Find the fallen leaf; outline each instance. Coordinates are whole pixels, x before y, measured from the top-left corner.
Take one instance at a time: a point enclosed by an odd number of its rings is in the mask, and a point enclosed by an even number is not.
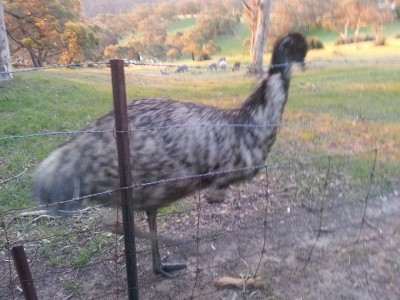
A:
[[[248,287],[253,288],[261,288],[264,286],[264,282],[262,278],[257,276],[258,277],[250,277],[246,280],[245,278],[237,278],[225,276],[214,281],[214,285],[219,288],[225,287],[228,286],[234,286],[240,288],[242,288],[244,284]]]

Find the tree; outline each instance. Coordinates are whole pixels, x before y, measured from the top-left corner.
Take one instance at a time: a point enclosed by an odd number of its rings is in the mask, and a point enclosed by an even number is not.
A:
[[[350,28],[354,28],[358,27],[357,33],[359,31],[361,24],[361,17],[362,13],[360,11],[361,6],[358,6],[356,0],[333,0],[331,4],[331,8],[328,12],[324,14],[323,19],[323,26],[335,32],[339,33],[343,42],[347,43]]]
[[[341,38],[344,43],[348,43],[349,31],[354,29],[354,38],[357,42],[359,38],[359,33],[361,29],[370,26],[374,32],[376,40],[379,41],[382,37],[382,28],[384,24],[394,19],[394,13],[386,8],[380,8],[375,0],[333,0],[331,3],[331,8],[323,17],[323,26],[331,30],[340,34]]]
[[[224,14],[212,13],[202,13],[197,19],[196,23],[196,27],[205,38],[211,40],[215,39],[218,36],[226,34],[233,34],[235,25],[236,25],[236,21],[234,17],[229,15]]]
[[[396,16],[395,11],[391,10],[389,6],[387,7],[377,8],[375,3],[368,3],[365,12],[365,23],[370,25],[373,32],[374,32],[376,43],[378,45],[384,45],[384,38],[382,35],[383,25],[387,23],[395,20]]]
[[[91,29],[95,34],[98,40],[98,45],[96,48],[96,59],[101,59],[105,50],[107,46],[112,45],[116,45],[123,36],[134,33],[133,27],[134,28],[138,26],[133,26],[133,22],[130,14],[121,14],[116,16],[109,14],[100,14],[95,17],[89,20],[88,23]]]
[[[271,6],[271,0],[242,0],[242,4],[243,3],[246,20],[252,34],[251,41],[250,53],[251,57],[251,63],[249,67],[249,73],[259,75],[263,74],[263,63],[264,49],[267,39]]]
[[[144,50],[145,54],[162,59],[166,56],[166,49],[165,45],[167,38],[166,25],[156,15],[151,15],[144,19],[139,22],[138,26],[138,30],[141,34],[139,38]]]
[[[167,51],[166,55],[169,60],[173,60],[178,59],[181,55],[181,53],[179,49],[175,48],[171,48]]]
[[[216,53],[216,52],[221,49],[213,42],[215,41],[209,40],[203,47],[203,48],[202,52],[210,56],[212,54]]]
[[[271,15],[268,38],[271,42],[277,38],[287,34],[292,31],[306,32],[313,27],[321,27],[321,16],[328,10],[331,0],[281,0],[274,3]]]
[[[155,7],[155,13],[160,17],[165,20],[172,20],[176,15],[176,11],[175,2],[169,1],[170,2],[160,3]]]
[[[199,13],[201,9],[200,4],[198,2],[190,0],[186,0],[178,3],[176,10],[181,14],[184,15],[189,15],[194,16],[194,15]]]
[[[149,5],[145,4],[141,4],[134,8],[130,14],[130,16],[132,20],[136,26],[144,19],[145,19],[149,16],[153,15],[153,13],[152,9]]]
[[[62,40],[65,44],[65,50],[61,54],[60,58],[61,62],[69,64],[73,62],[77,63],[83,61],[88,57],[91,61],[96,59],[96,50],[99,44],[98,40],[95,34],[90,27],[85,24],[81,23],[77,23],[69,21],[65,24],[65,29],[61,36]]]
[[[10,57],[9,46],[7,37],[5,24],[4,19],[4,14],[3,3],[4,2],[0,1],[0,73],[9,72],[11,71],[11,62]],[[0,74],[0,82],[3,81],[12,79],[12,75],[9,73],[5,74]]]
[[[158,44],[162,44],[166,42],[167,36],[166,26],[156,15],[151,15],[146,18],[142,20],[138,23],[138,31],[141,33],[140,38],[143,45],[145,48],[149,45],[157,43]]]
[[[105,48],[104,53],[104,57],[111,59],[115,59],[117,55],[117,51],[119,47],[118,45],[109,45]]]
[[[195,60],[195,54],[197,55],[201,54],[203,47],[207,41],[203,36],[202,36],[197,28],[191,28],[185,32],[182,38],[184,46],[183,51],[184,52],[192,55],[192,60]]]
[[[77,22],[81,19],[80,4],[80,0],[41,0],[17,1],[5,0],[5,16],[8,36],[10,39],[10,48],[14,53],[22,49],[26,50],[29,54],[35,67],[39,67],[43,66],[45,62],[57,62],[62,52],[68,47],[62,40],[62,35],[65,29],[68,21]]]

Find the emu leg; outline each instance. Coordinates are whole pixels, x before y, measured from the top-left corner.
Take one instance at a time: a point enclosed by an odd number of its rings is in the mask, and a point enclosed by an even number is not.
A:
[[[169,272],[177,271],[186,268],[186,265],[181,263],[173,264],[162,264],[160,255],[159,250],[158,239],[154,237],[151,241],[152,254],[153,272],[162,276],[166,278],[170,278],[171,276]],[[149,227],[150,233],[153,237],[157,235],[157,210],[155,209],[146,211]]]

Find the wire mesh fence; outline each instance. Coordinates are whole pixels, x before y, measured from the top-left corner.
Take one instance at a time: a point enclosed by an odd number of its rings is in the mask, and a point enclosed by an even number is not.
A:
[[[165,262],[184,262],[188,267],[167,279],[153,275],[149,239],[137,239],[137,259],[140,297],[144,299],[213,299],[318,298],[380,298],[395,299],[400,296],[400,267],[399,254],[400,230],[399,211],[400,175],[396,166],[400,158],[399,123],[399,61],[360,61],[339,61],[310,62],[308,71],[295,73],[290,90],[289,103],[282,123],[269,125],[279,128],[278,139],[265,164],[251,167],[260,174],[250,181],[229,187],[221,197],[224,201],[220,203],[209,203],[209,194],[214,190],[200,190],[182,200],[162,209],[159,214],[159,241],[162,245],[161,253]],[[44,132],[7,127],[0,139],[1,228],[0,295],[6,299],[19,299],[23,297],[9,250],[12,244],[21,243],[25,246],[35,286],[40,299],[126,299],[127,291],[123,238],[114,232],[122,221],[118,209],[100,206],[93,206],[67,218],[59,218],[43,212],[49,206],[41,206],[30,200],[33,172],[39,161],[69,136],[110,134],[115,136],[115,131],[100,132],[64,127],[62,119],[55,119],[55,125]],[[189,67],[187,74],[174,73],[174,65],[129,65],[127,69],[127,82],[135,89],[140,87],[170,96],[164,82],[176,81],[183,86],[196,81],[207,85],[207,92],[198,91],[196,83],[190,88],[194,95],[189,100],[228,108],[239,104],[243,91],[225,92],[233,99],[224,100],[225,86],[248,80],[241,73],[211,72],[204,68]],[[14,74],[24,83],[39,75],[62,78],[65,71],[69,80],[94,75],[98,70],[86,72],[82,67],[60,72],[55,69]],[[248,170],[228,169],[218,173],[207,173],[140,183],[126,188],[134,190],[151,185],[164,185],[172,181],[206,180],[207,177]],[[76,197],[67,201],[90,203],[92,197],[119,193],[118,188],[85,197]],[[146,215],[135,212],[135,224],[140,232],[147,232]],[[196,124],[183,129],[201,128],[206,130],[219,124]],[[80,87],[66,85],[62,90],[77,89],[75,95],[87,96]],[[14,98],[15,89],[5,90],[4,102]],[[148,131],[176,130],[176,127],[144,128]],[[94,81],[100,85],[109,80],[97,76]],[[231,124],[251,129],[258,124]],[[172,68],[167,77],[158,70]],[[180,99],[188,93],[184,90],[176,93]],[[99,115],[87,117],[87,122],[91,122]],[[217,82],[213,87],[205,79]],[[87,106],[87,114],[96,114]]]

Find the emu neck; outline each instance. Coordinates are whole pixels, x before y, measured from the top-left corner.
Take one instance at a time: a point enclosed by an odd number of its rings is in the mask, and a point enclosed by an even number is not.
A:
[[[242,106],[240,113],[237,121],[243,124],[261,125],[260,127],[248,128],[242,130],[238,129],[237,131],[241,133],[241,138],[244,140],[248,140],[250,135],[251,136],[255,137],[253,147],[258,145],[267,152],[275,139],[276,134],[281,122],[281,118],[287,99],[287,92],[289,84],[288,80],[284,80],[281,73],[277,73],[269,75],[263,79],[258,87]]]
[[[284,80],[281,73],[273,73],[264,78],[258,87],[242,106],[242,111],[246,111],[246,116],[252,124],[266,125],[279,124],[287,98],[289,83],[289,79]]]
[[[280,53],[274,52],[272,58],[270,67],[268,71],[269,76],[276,74],[281,74],[283,81],[284,79],[286,94],[288,91],[290,82],[291,74],[291,62],[288,58],[287,56],[283,55]]]

